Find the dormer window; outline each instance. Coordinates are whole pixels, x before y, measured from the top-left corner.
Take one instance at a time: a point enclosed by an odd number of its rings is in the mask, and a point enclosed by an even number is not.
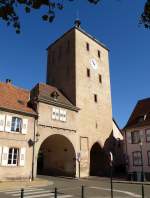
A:
[[[56,91],[55,91],[51,93],[51,97],[55,100],[57,100],[59,95]]]
[[[145,121],[147,117],[146,113],[145,115],[144,115],[137,117],[137,122],[139,123]]]

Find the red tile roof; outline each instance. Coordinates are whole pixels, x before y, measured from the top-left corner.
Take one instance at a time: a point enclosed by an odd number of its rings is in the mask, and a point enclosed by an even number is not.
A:
[[[138,101],[128,121],[125,127],[124,128],[124,129],[132,127],[138,127],[148,125],[150,125],[150,98],[146,98],[142,100],[140,100]]]
[[[20,88],[19,88],[15,86],[10,83],[6,83],[0,82],[0,108],[3,109],[14,110],[20,112],[29,113],[27,114],[32,114],[36,115],[35,111],[30,107],[29,108],[28,104],[30,97],[30,92],[27,90]]]

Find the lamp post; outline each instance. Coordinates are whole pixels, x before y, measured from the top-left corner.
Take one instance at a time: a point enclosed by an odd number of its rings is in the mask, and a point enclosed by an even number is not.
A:
[[[112,152],[109,152],[110,158],[110,177],[111,191],[111,198],[113,198],[113,185],[112,178],[113,164],[113,156]]]
[[[143,148],[142,150],[143,144],[141,140],[140,139],[139,145],[140,145],[141,159],[141,175],[142,189],[142,198],[144,198],[144,182],[143,184],[144,180],[144,176],[143,163],[143,153],[142,152]]]
[[[34,140],[30,139],[28,143],[29,143],[30,146],[33,146],[32,157],[32,173],[31,178],[33,182],[34,179],[34,164],[35,158],[34,160],[35,156],[35,142],[36,144],[39,140],[40,135],[38,131],[34,137]]]

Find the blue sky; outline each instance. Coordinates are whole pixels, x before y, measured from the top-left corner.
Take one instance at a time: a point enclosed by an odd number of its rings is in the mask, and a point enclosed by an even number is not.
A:
[[[120,127],[123,127],[127,121],[137,101],[138,100],[150,96],[149,88],[150,60],[149,62],[150,44],[150,30],[146,30],[141,26],[138,25],[138,20],[144,6],[145,0],[138,0],[134,1],[128,0],[124,1],[110,0],[104,0],[96,6],[92,5],[85,0],[74,0],[75,2],[65,3],[65,7],[63,11],[57,11],[55,21],[51,24],[43,22],[39,16],[43,14],[43,10],[34,12],[28,15],[24,14],[23,10],[20,10],[19,13],[22,25],[22,33],[17,36],[12,27],[6,27],[5,23],[1,22],[0,25],[0,80],[4,82],[6,78],[12,79],[15,85],[30,89],[38,82],[45,82],[46,76],[46,68],[47,56],[46,49],[48,45],[73,26],[74,21],[76,17],[76,13],[79,12],[80,19],[82,23],[82,28],[102,42],[110,49],[110,69],[113,115]]]

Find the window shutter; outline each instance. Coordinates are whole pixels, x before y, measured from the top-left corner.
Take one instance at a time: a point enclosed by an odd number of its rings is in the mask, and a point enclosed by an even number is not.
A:
[[[133,142],[131,140],[131,132],[128,132],[126,133],[127,137],[127,142],[129,143]]]
[[[26,152],[26,148],[21,148],[20,151],[19,164],[20,166],[24,166],[25,164],[25,158]]]
[[[8,115],[7,114],[6,119],[5,131],[10,132],[11,132],[11,126],[12,120],[12,116]]]
[[[63,121],[63,117],[64,113],[63,115],[63,111],[64,110],[60,109],[60,121]]]
[[[140,134],[140,139],[143,143],[144,141],[144,133],[141,129]]]
[[[59,116],[60,118],[59,113],[59,109],[57,107],[55,113],[56,111],[56,120],[59,120]]]
[[[2,154],[2,158],[1,165],[3,166],[7,166],[8,162],[8,156],[9,148],[7,147],[3,147]]]
[[[22,134],[27,134],[28,126],[28,119],[23,119],[22,122]]]
[[[2,155],[2,147],[0,147],[0,163],[1,165]]]
[[[4,131],[5,123],[5,115],[4,114],[0,114],[0,131]]]
[[[52,119],[54,119],[55,121],[56,117],[56,108],[52,108]]]

